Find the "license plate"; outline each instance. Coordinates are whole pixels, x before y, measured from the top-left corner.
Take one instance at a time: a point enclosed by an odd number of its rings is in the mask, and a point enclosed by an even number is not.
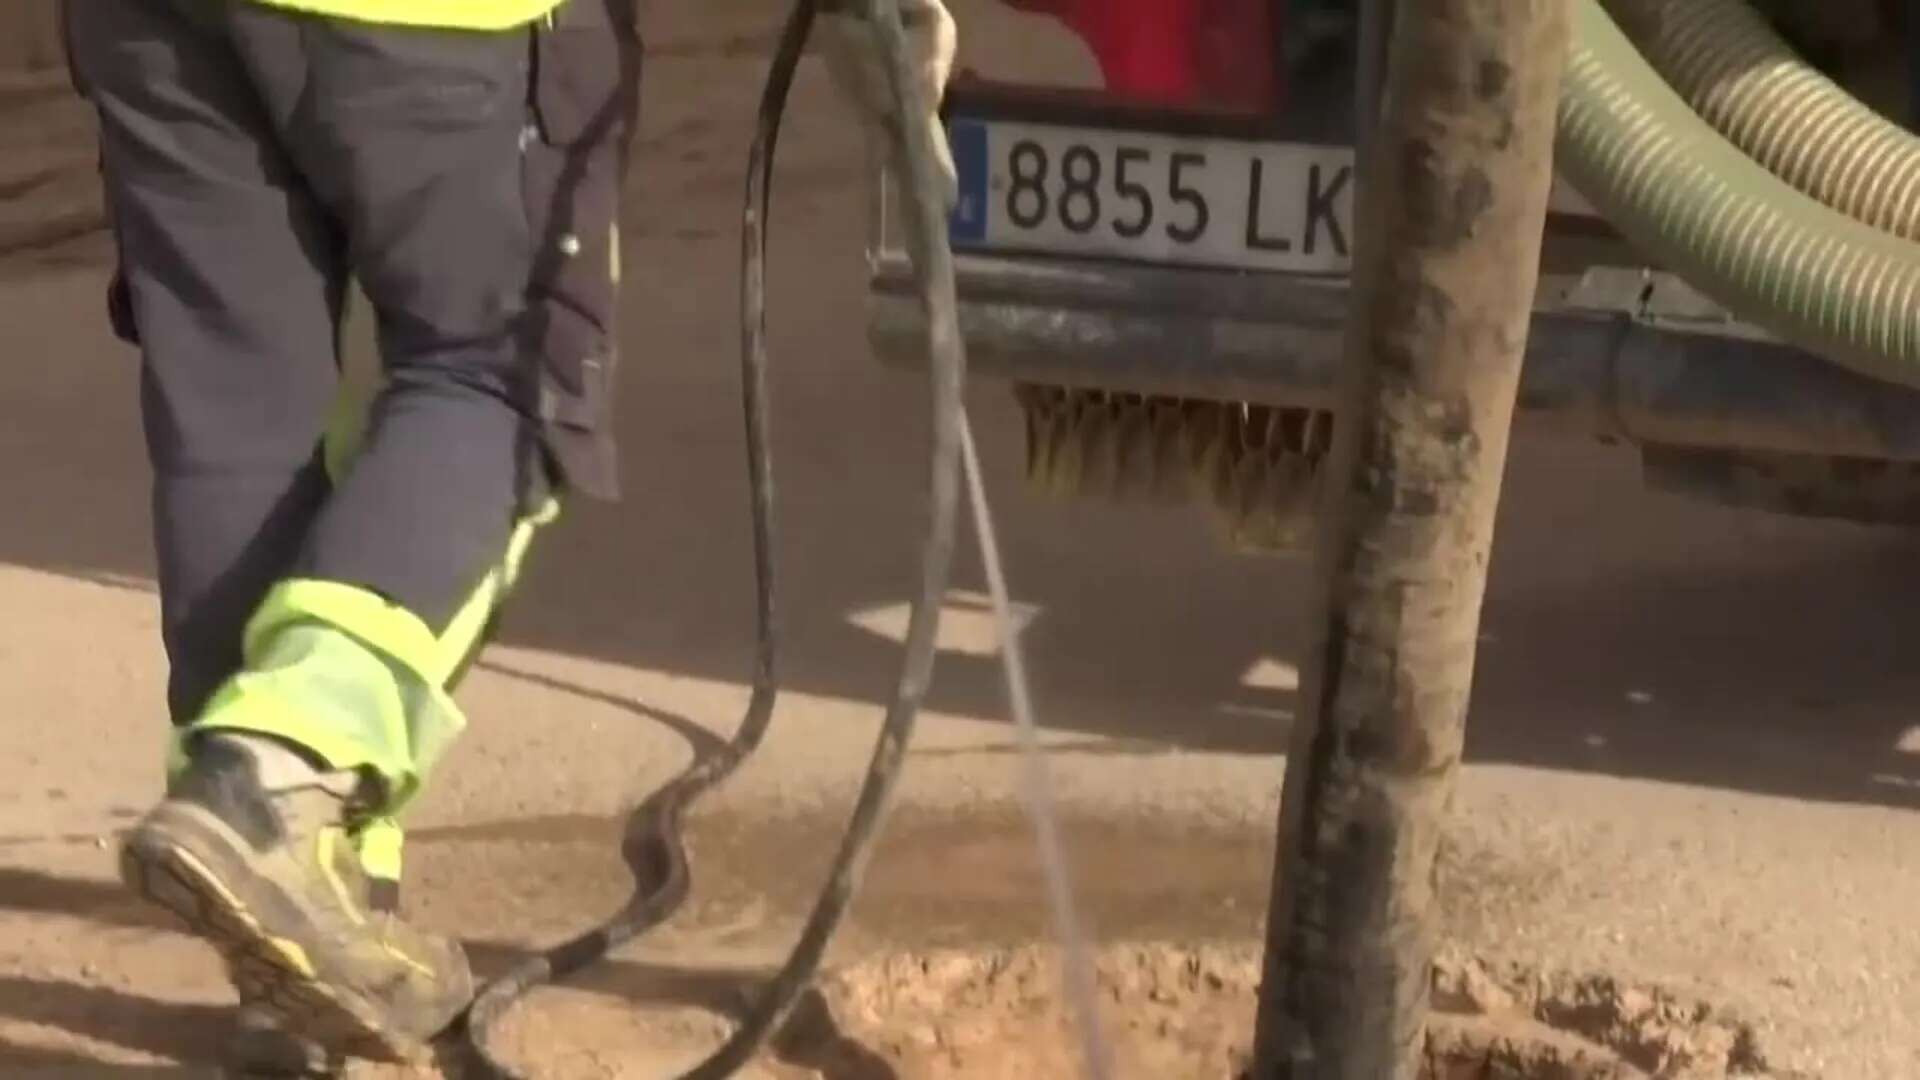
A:
[[[1117,259],[1149,263],[1337,275],[1350,269],[1354,193],[1352,149],[1347,147],[1209,137],[963,117],[953,121],[950,132],[960,181],[960,200],[949,227],[955,248]]]

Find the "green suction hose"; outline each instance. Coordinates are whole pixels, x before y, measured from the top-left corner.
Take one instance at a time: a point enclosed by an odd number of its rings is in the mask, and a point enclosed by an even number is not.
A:
[[[1632,243],[1738,315],[1801,347],[1869,376],[1920,386],[1920,245],[1892,236],[1829,207],[1788,185],[1716,131],[1656,72],[1597,0],[1578,0],[1575,11],[1575,41],[1562,100],[1558,152],[1561,171]]]
[[[1713,127],[1779,178],[1820,202],[1876,228],[1910,240],[1920,239],[1920,139],[1857,99],[1801,57],[1746,0],[1602,0],[1651,66]]]

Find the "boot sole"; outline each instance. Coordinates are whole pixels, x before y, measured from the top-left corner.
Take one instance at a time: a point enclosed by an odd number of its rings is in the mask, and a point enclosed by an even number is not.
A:
[[[132,891],[181,919],[192,933],[210,942],[226,958],[241,996],[294,1032],[342,1054],[389,1063],[418,1064],[426,1050],[421,1038],[409,1034],[378,1002],[357,991],[328,982],[314,962],[313,951],[294,938],[272,932],[266,922],[302,928],[308,921],[299,914],[299,905],[266,878],[246,870],[248,847],[243,839],[210,813],[182,806],[163,806],[130,834],[120,852],[121,879]]]

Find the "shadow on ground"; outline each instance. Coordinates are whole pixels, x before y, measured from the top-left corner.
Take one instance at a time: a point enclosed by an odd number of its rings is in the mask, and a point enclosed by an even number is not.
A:
[[[228,1010],[214,1006],[165,1002],[114,988],[55,980],[0,976],[0,1016],[40,1027],[53,1028],[98,1042],[170,1061],[217,1063],[221,1036],[228,1023]],[[93,1057],[67,1059],[55,1051],[0,1045],[0,1065],[9,1077],[32,1075],[37,1067],[52,1077],[62,1066],[76,1070],[67,1074],[76,1077],[157,1077],[183,1074],[160,1067],[105,1064]]]
[[[101,1062],[99,1057],[0,1042],[0,1072],[9,1077],[138,1080],[202,1076],[219,1063],[232,1009],[220,1005],[165,1001],[116,987],[61,979],[0,975],[0,1018],[148,1057],[184,1063],[178,1066],[120,1065]],[[639,960],[607,961],[568,981],[569,989],[613,998],[644,1008],[692,1008],[739,1020],[771,970],[753,968],[692,967]],[[79,918],[102,928],[173,929],[170,923],[131,900],[116,885],[20,868],[0,868],[0,912],[62,915]],[[896,1073],[880,1056],[843,1033],[823,996],[810,990],[772,1045],[776,1056],[787,1063],[814,1069],[826,1080],[894,1080]],[[497,977],[534,955],[529,950],[496,942],[470,941],[467,948],[477,974],[485,978]],[[447,1075],[457,1077],[474,1072],[464,1043],[456,1034],[439,1046],[438,1060]]]

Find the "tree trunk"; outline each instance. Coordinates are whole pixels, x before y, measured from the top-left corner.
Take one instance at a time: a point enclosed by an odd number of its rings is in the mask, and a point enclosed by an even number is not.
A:
[[[1566,0],[1419,0],[1396,5],[1382,115],[1367,150],[1342,399],[1319,553],[1320,604],[1285,785],[1254,1075],[1259,1080],[1414,1080],[1420,1073],[1434,936],[1434,868],[1463,741],[1489,553],[1538,267],[1550,183],[1555,110],[1567,48]]]

